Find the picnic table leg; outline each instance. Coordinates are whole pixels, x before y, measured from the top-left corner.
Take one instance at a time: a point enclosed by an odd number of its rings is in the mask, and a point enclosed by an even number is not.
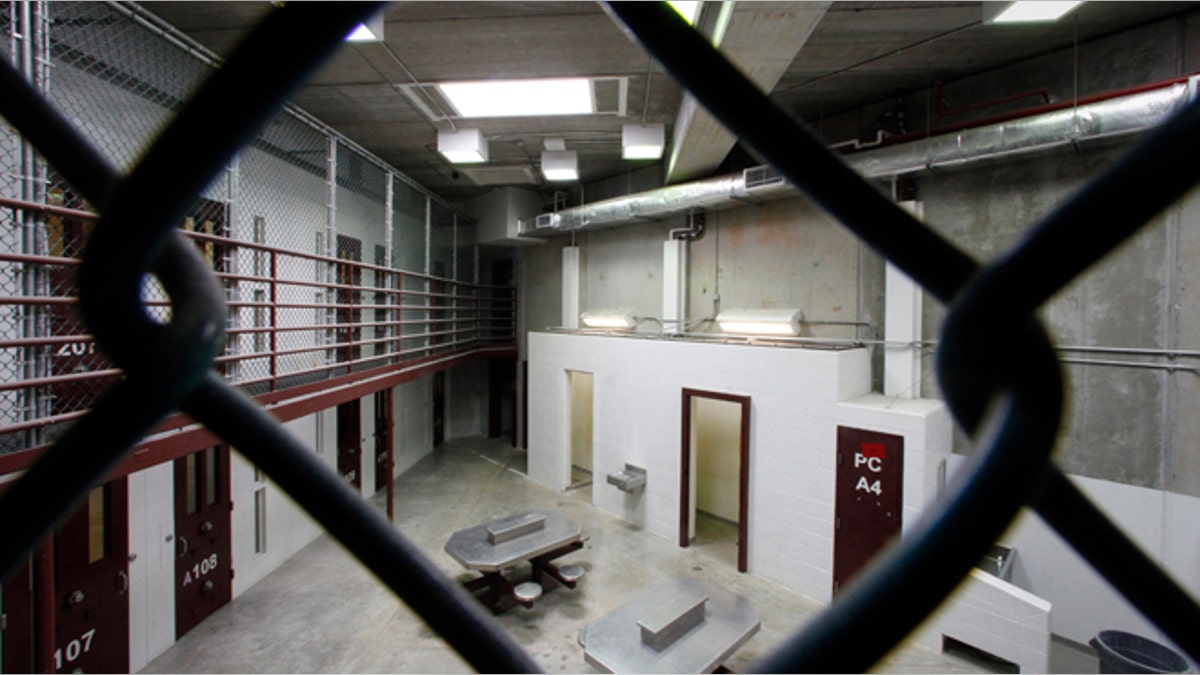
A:
[[[564,578],[557,567],[551,561],[582,548],[583,542],[577,541],[531,559],[532,579],[535,583],[541,584],[545,593],[561,585],[574,589],[577,581]]]
[[[464,587],[473,594],[484,591],[480,598],[481,602],[491,610],[494,615],[503,613],[517,604],[512,585],[500,572],[484,572],[481,577],[465,582]]]

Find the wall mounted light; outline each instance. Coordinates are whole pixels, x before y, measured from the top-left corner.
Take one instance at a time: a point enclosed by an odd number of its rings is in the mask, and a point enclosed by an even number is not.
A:
[[[384,42],[384,12],[381,10],[374,15],[370,20],[356,26],[354,30],[343,39],[347,42]]]
[[[589,310],[581,314],[580,319],[587,328],[600,328],[612,330],[632,330],[636,325],[636,318],[629,312],[622,310]]]
[[[799,323],[803,313],[797,309],[729,309],[719,313],[716,320],[722,331],[728,333],[787,336],[798,336],[800,331]]]
[[[546,181],[569,181],[578,179],[578,160],[576,151],[560,150],[544,150],[541,156],[541,169]]]
[[[438,151],[449,161],[453,163],[478,163],[487,162],[489,157],[489,150],[488,141],[484,138],[480,129],[460,129],[456,131],[438,131]]]
[[[625,124],[622,128],[623,159],[660,159],[663,153],[665,132],[663,124]]]
[[[1014,0],[1010,1],[986,1],[982,3],[983,23],[1008,23],[1053,22],[1061,18],[1081,4],[1083,0]]]

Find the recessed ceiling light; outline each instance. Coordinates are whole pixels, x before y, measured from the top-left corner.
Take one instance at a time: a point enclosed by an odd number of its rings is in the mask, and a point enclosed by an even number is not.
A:
[[[384,11],[379,11],[368,21],[357,25],[355,29],[343,39],[347,42],[384,42]]]
[[[463,118],[568,115],[594,114],[590,79],[584,78],[552,78],[542,79],[446,82],[437,86]]]
[[[1010,2],[984,2],[985,22],[999,23],[1053,22],[1061,18],[1081,4],[1083,0],[1017,0]]]
[[[694,25],[698,16],[701,3],[699,0],[672,0],[667,3],[673,8],[686,20],[689,25]]]

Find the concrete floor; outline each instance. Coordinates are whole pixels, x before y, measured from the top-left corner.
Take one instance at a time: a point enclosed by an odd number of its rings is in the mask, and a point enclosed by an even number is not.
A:
[[[737,672],[747,672],[753,663],[802,624],[823,605],[752,574],[737,574],[727,551],[733,544],[713,535],[711,541],[682,550],[671,541],[601,512],[589,503],[590,490],[553,491],[525,477],[525,454],[501,442],[471,439],[447,443],[396,480],[395,524],[450,576],[464,581],[473,577],[441,550],[452,532],[527,508],[555,508],[581,522],[588,539],[585,548],[562,560],[581,564],[588,571],[576,590],[560,589],[547,594],[530,610],[517,607],[496,618],[548,672],[598,672],[586,662],[577,638],[582,628],[636,596],[640,589],[672,576],[702,576],[750,599],[761,619],[763,628],[724,665]],[[268,672],[310,673],[471,672],[467,665],[333,540],[323,536],[181,639],[142,671],[147,673]],[[902,645],[873,671],[884,673],[990,673],[986,666],[914,645]],[[383,510],[382,493],[370,501]]]

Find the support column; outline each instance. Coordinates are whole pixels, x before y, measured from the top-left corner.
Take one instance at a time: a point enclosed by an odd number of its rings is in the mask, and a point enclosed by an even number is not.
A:
[[[885,333],[884,388],[885,395],[906,398],[921,398],[921,346],[922,306],[922,288],[899,269],[888,263],[886,267],[885,286]],[[921,202],[901,202],[900,206],[917,218],[922,220],[923,210]]]
[[[562,268],[562,311],[561,324],[562,328],[575,329],[579,327],[580,303],[580,277],[581,271],[579,247],[570,246],[563,249]]]
[[[687,240],[671,239],[663,243],[663,303],[662,316],[664,333],[679,333],[684,332],[682,324],[687,315],[686,301],[687,297]]]

